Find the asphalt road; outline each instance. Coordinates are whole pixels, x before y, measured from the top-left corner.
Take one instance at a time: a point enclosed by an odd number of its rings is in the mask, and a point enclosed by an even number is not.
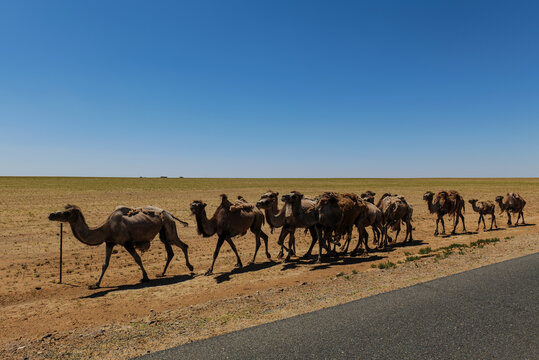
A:
[[[539,328],[538,311],[539,289],[539,253],[443,278],[322,310],[192,343],[145,356],[140,359],[273,359],[294,358],[339,359],[344,358],[393,359],[539,359]]]

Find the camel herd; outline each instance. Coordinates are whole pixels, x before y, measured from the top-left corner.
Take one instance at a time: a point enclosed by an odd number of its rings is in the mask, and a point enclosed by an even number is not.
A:
[[[358,240],[350,255],[371,252],[368,243],[369,235],[367,229],[372,228],[373,244],[381,249],[385,249],[389,242],[396,242],[402,225],[406,226],[404,242],[413,242],[412,207],[402,195],[383,194],[375,205],[375,193],[368,191],[362,194],[326,192],[314,198],[308,198],[299,192],[293,191],[280,197],[283,204],[279,209],[279,192],[269,191],[264,193],[256,204],[249,203],[241,196],[232,203],[225,194],[221,195],[221,202],[210,219],[206,213],[206,203],[199,200],[190,203],[190,209],[196,220],[198,234],[208,238],[216,234],[218,238],[211,265],[205,275],[211,275],[221,247],[226,240],[237,258],[236,268],[243,266],[233,238],[239,235],[245,235],[249,230],[254,234],[256,243],[253,257],[250,263],[254,263],[263,239],[267,259],[271,257],[268,248],[268,235],[262,230],[266,221],[272,233],[277,228],[281,228],[277,243],[280,247],[278,258],[282,258],[287,251],[286,261],[296,255],[295,238],[296,229],[302,229],[311,235],[311,243],[304,258],[310,257],[314,246],[318,244],[317,262],[321,261],[324,251],[326,256],[340,256],[348,253],[354,228],[358,234]],[[49,214],[49,220],[69,223],[74,236],[83,243],[92,246],[106,243],[106,254],[99,280],[89,288],[99,288],[115,245],[121,245],[129,252],[142,271],[142,282],[149,280],[136,249],[146,251],[158,233],[167,253],[167,260],[161,276],[164,276],[174,255],[172,244],[178,247],[184,252],[187,269],[194,271],[188,257],[188,245],[181,241],[178,235],[175,220],[186,226],[188,225],[166,210],[151,206],[133,209],[123,206],[117,207],[100,227],[92,228],[88,226],[79,207],[68,204],[64,210]],[[442,226],[441,234],[445,234],[444,215],[454,218],[452,234],[455,234],[458,223],[462,220],[462,229],[466,232],[464,220],[465,201],[457,191],[440,191],[436,193],[428,191],[423,196],[430,212],[437,215],[434,235],[438,235],[440,221]],[[524,225],[523,209],[526,203],[518,193],[509,193],[504,197],[499,195],[495,200],[501,211],[507,213],[508,225],[512,225],[511,213],[518,215],[515,225],[521,220]],[[468,201],[479,215],[477,231],[483,221],[483,230],[487,230],[484,215],[491,215],[491,231],[493,224],[497,229],[494,202],[472,199]],[[388,235],[390,229],[395,232],[394,240]]]

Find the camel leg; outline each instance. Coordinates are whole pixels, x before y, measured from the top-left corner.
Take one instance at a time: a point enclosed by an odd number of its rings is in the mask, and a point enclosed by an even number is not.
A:
[[[458,213],[455,217],[454,215],[453,226],[453,230],[451,232],[452,236],[454,234],[456,234],[456,228],[459,222],[459,218]]]
[[[311,256],[311,253],[314,246],[318,240],[318,236],[317,232],[316,227],[312,226],[308,228],[311,235],[312,239],[310,246],[308,250],[303,257],[303,258],[307,258]]]
[[[294,231],[290,233],[289,238],[289,246],[288,253],[289,251],[289,256],[295,256],[296,254],[295,234],[295,228]]]
[[[261,245],[260,237],[259,233],[255,233],[255,239],[256,243],[253,258],[248,264],[249,265],[251,265],[255,263],[256,256],[259,249]],[[228,237],[227,240],[228,244],[229,243],[232,248],[233,245],[228,241]],[[237,266],[239,262],[238,260],[238,263],[235,265]]]
[[[521,214],[519,211],[517,218],[516,223],[515,221],[515,226],[518,226],[518,223],[520,219],[521,215]]]
[[[194,269],[189,260],[188,253],[188,245],[182,241],[181,241],[177,235],[177,233],[174,233],[173,235],[168,238],[172,238],[171,242],[182,250],[183,254],[184,254],[185,260],[186,265],[191,272],[194,270],[192,269]],[[164,271],[163,272],[163,277],[164,275],[168,264],[167,264]],[[165,241],[166,241],[161,240],[166,244]],[[170,258],[169,262],[173,258]],[[167,253],[168,255],[168,251],[167,249]],[[174,255],[173,252],[172,255]]]
[[[327,242],[326,241],[326,237],[323,236],[322,231],[321,229],[317,228],[318,234],[319,253],[317,258],[316,263],[321,263],[322,255],[322,248],[326,246]],[[329,249],[327,248],[326,249],[329,253]],[[327,234],[328,233],[324,234],[327,235]]]
[[[284,225],[279,236],[278,240],[278,244],[281,247],[279,252],[277,256],[278,259],[282,258],[284,254],[284,240],[291,230],[287,227],[289,226],[285,226]]]
[[[477,227],[476,232],[479,232],[479,230],[481,222],[482,215],[480,214],[478,221],[478,223]]]
[[[235,268],[242,268],[243,266],[238,252],[235,245],[230,237],[226,237],[225,239],[228,243],[232,249],[237,258],[237,262],[235,266]],[[257,244],[259,248],[260,246],[260,240],[259,238],[257,240],[258,244]],[[256,250],[255,252],[255,258],[256,256]],[[253,264],[254,262],[254,256],[253,258]]]
[[[461,213],[463,212],[459,212],[459,215],[462,221],[463,227],[463,233],[467,233],[466,227],[465,224],[465,219],[463,214]]]
[[[225,238],[225,236],[220,234],[217,242],[216,247],[214,251],[212,263],[210,267],[205,274],[205,276],[208,276],[213,274],[213,270],[215,262],[219,253],[221,247],[224,242]]]
[[[522,217],[522,225],[524,225],[525,224],[523,212],[522,210],[520,213]]]
[[[116,244],[110,243],[106,243],[106,253],[104,262],[102,266],[102,271],[100,276],[97,282],[93,285],[88,286],[89,289],[96,289],[100,287],[100,284],[104,275],[104,274],[108,267],[114,246]]]
[[[167,252],[167,258],[165,266],[163,271],[161,275],[159,275],[157,276],[164,277],[169,264],[174,256],[174,253],[170,244],[166,243],[164,243],[165,248]]]
[[[495,217],[492,213],[491,215],[491,222],[490,229],[491,231],[494,223]]]
[[[482,213],[481,216],[483,224],[483,231],[486,231],[486,226],[485,217]]]
[[[409,232],[408,242],[413,242],[413,227],[411,223],[411,220],[407,220],[409,221],[406,223],[407,228],[407,232]]]
[[[507,211],[508,219],[507,225],[510,226],[512,225],[511,216],[509,212],[510,211]]]
[[[358,242],[358,243],[362,241],[363,238],[363,241],[365,249],[365,253],[367,253],[372,250],[368,247],[368,234],[365,228],[366,227],[361,227],[361,232],[359,228],[358,227],[358,231],[360,235]]]
[[[287,256],[284,261],[286,262],[290,261],[292,255],[296,256],[295,249],[295,231],[293,232],[291,232],[289,236],[289,243]]]
[[[397,242],[398,236],[400,232],[401,228],[400,230],[400,224],[399,224],[398,228],[397,228],[394,240],[395,245]],[[398,221],[400,222],[400,220]]]
[[[140,257],[133,246],[132,243],[128,242],[124,245],[125,248],[131,255],[139,266],[141,270],[143,275],[142,282],[146,282],[149,281],[148,275],[147,274],[142,264],[141,258]]]
[[[268,239],[269,239],[267,234],[266,234],[262,231],[260,231],[260,235],[262,238],[264,242],[265,247],[266,257],[269,259],[271,259],[271,254],[269,253],[268,244]]]

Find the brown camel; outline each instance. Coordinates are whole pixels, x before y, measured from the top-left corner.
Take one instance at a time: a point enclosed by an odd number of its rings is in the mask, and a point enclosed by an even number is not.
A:
[[[260,239],[261,237],[264,241],[267,259],[272,258],[268,251],[268,236],[261,230],[264,223],[264,216],[258,208],[242,199],[240,199],[233,204],[228,199],[224,193],[221,197],[221,203],[216,210],[212,218],[208,219],[205,208],[207,204],[200,201],[192,201],[190,208],[196,219],[198,233],[204,237],[209,237],[218,234],[218,239],[214,253],[212,263],[205,275],[211,275],[213,272],[214,265],[222,245],[226,240],[235,254],[237,259],[236,268],[242,268],[242,263],[232,238],[239,235],[244,235],[250,229],[255,236],[256,244],[255,250],[253,258],[249,264],[254,264],[257,253],[261,244]]]
[[[285,249],[284,240],[288,234],[289,236],[289,248],[287,252],[295,254],[295,241],[294,232],[291,230],[286,221],[286,210],[284,206],[280,211],[278,208],[278,197],[279,193],[269,190],[261,196],[260,200],[256,203],[256,207],[264,211],[266,219],[270,227],[272,234],[275,228],[282,228],[279,237],[278,243],[281,247],[277,258],[282,258]]]
[[[342,247],[347,252],[352,235],[353,227],[356,226],[359,235],[357,244],[352,253],[357,253],[362,242],[364,243],[366,252],[370,251],[365,235],[366,235],[365,227],[367,223],[368,209],[364,201],[354,194],[350,193],[341,194],[330,192],[325,192],[319,199],[316,207],[319,214],[319,221],[323,229],[325,236],[325,243],[329,244],[333,235],[335,245],[339,244],[340,238],[346,235],[345,243]]]
[[[319,244],[319,251],[317,259],[317,263],[321,262],[322,252],[322,248],[327,248],[324,243],[321,233],[318,217],[318,213],[315,207],[316,200],[304,198],[304,195],[296,191],[292,191],[291,193],[283,195],[281,199],[285,203],[285,207],[287,210],[287,217],[294,228],[307,228],[311,232],[312,240],[310,247],[303,257],[306,258],[310,257],[313,247],[317,241]]]
[[[387,193],[382,196],[378,202],[377,207],[381,210],[383,219],[382,238],[380,244],[383,248],[387,247],[388,239],[391,243],[392,241],[388,234],[388,229],[391,228],[396,232],[394,241],[397,242],[398,236],[400,232],[401,221],[406,225],[406,233],[404,242],[413,242],[413,229],[412,224],[413,208],[402,195],[392,195]]]
[[[77,206],[67,205],[63,211],[56,212],[49,214],[49,220],[66,222],[70,224],[73,234],[78,240],[87,245],[94,246],[106,243],[106,254],[101,274],[97,282],[88,288],[94,289],[99,287],[109,263],[112,252],[115,245],[121,245],[129,252],[141,269],[143,275],[142,282],[149,280],[140,258],[135,249],[136,248],[144,252],[150,247],[150,243],[157,234],[165,246],[167,253],[167,260],[161,276],[164,276],[168,266],[174,255],[171,245],[177,245],[184,253],[187,266],[191,272],[194,267],[189,263],[188,254],[188,245],[181,241],[178,236],[174,219],[187,226],[187,223],[183,222],[167,211],[156,207],[148,206],[143,208],[133,209],[122,206],[117,207],[109,216],[104,224],[96,228],[89,228],[81,211]]]
[[[495,204],[491,201],[480,201],[476,199],[471,199],[468,201],[472,206],[473,210],[480,214],[477,227],[476,232],[478,232],[482,220],[484,226],[482,231],[486,231],[486,226],[484,216],[490,213],[491,217],[491,221],[490,230],[492,230],[493,225],[498,228],[496,224],[495,209]]]
[[[365,226],[371,226],[373,233],[373,243],[378,244],[381,232],[383,225],[383,219],[381,210],[376,206],[374,204],[374,199],[375,193],[371,191],[367,191],[361,194],[360,196],[364,202],[368,209],[368,214],[366,224]],[[367,242],[368,240],[368,234],[364,234],[367,236]]]
[[[519,214],[515,223],[515,226],[517,226],[520,219],[522,216],[522,224],[525,224],[523,212],[523,208],[526,206],[526,201],[517,193],[507,193],[506,197],[501,196],[497,196],[495,200],[498,204],[502,214],[505,210],[508,216],[508,221],[507,223],[510,227],[512,224],[511,217],[510,213]]]
[[[454,225],[451,234],[455,234],[459,219],[462,219],[463,232],[466,232],[466,230],[463,212],[465,212],[465,203],[463,197],[456,191],[453,190],[449,191],[439,191],[436,195],[429,191],[424,194],[423,198],[427,203],[430,213],[437,213],[436,228],[434,234],[435,236],[439,234],[438,227],[439,222],[441,221],[443,230],[441,235],[445,234],[445,228],[443,216],[447,214],[454,219]]]

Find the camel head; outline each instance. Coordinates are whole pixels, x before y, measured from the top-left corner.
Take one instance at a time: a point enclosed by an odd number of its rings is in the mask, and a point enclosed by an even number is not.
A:
[[[278,201],[278,197],[279,193],[268,190],[268,192],[264,193],[256,204],[256,207],[260,209],[265,209],[270,207]]]
[[[208,205],[200,200],[194,200],[190,205],[190,209],[192,213],[192,214],[197,215],[201,214],[205,211],[205,207]]]
[[[374,204],[375,197],[374,199],[375,193],[370,191],[366,191],[366,192],[361,194],[360,196],[362,200],[369,202],[373,204]]]
[[[288,194],[283,195],[281,199],[284,202],[290,203],[294,203],[301,200],[302,199],[304,195],[302,193],[295,191],[293,191]]]
[[[324,193],[318,200],[316,206],[317,209],[322,209],[326,206],[331,205],[338,204],[338,199],[337,194],[333,193]]]
[[[55,212],[51,213],[48,218],[48,219],[52,221],[69,222],[74,221],[81,215],[81,211],[80,208],[74,205],[69,205],[68,203],[63,211]]]
[[[479,200],[477,199],[469,199],[468,202],[473,205],[475,205],[475,203]]]
[[[430,191],[427,191],[423,196],[423,200],[427,201],[431,201],[433,199],[434,195],[434,193]]]
[[[497,196],[495,199],[495,201],[499,203],[502,202],[503,202],[504,197],[500,195],[501,196]]]

